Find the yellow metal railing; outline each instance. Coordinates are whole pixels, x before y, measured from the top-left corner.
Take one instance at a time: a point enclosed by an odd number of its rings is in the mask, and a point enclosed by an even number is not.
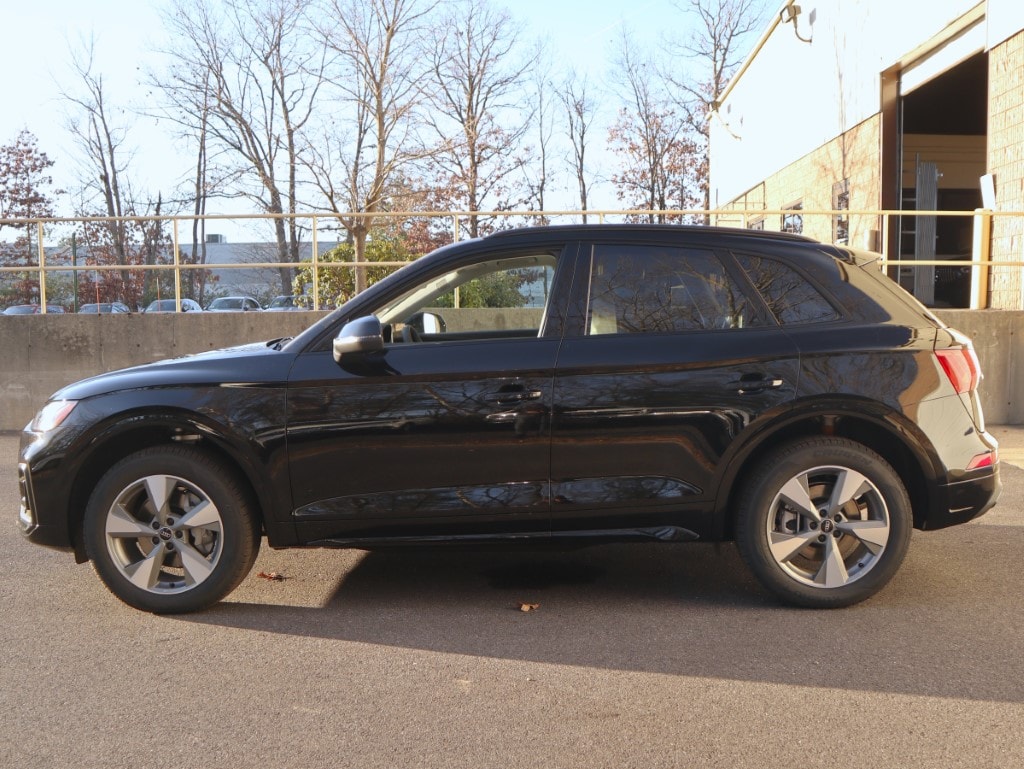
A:
[[[47,278],[54,273],[97,273],[107,271],[152,271],[173,273],[174,297],[179,309],[182,296],[182,273],[192,270],[312,269],[312,308],[320,310],[319,275],[323,269],[353,269],[361,267],[401,267],[406,261],[323,262],[320,251],[321,231],[340,232],[340,220],[371,217],[377,220],[435,219],[445,223],[454,241],[461,239],[467,219],[562,223],[578,222],[585,216],[594,223],[654,218],[663,220],[699,222],[747,228],[760,224],[765,230],[780,230],[783,216],[801,216],[805,233],[827,242],[837,216],[845,219],[850,228],[849,245],[879,252],[881,268],[961,267],[971,270],[970,307],[987,307],[990,274],[994,267],[1017,269],[1024,267],[1024,260],[999,258],[993,263],[991,249],[994,220],[1010,219],[1024,231],[1024,213],[984,210],[958,211],[738,209],[705,209],[652,210],[455,211],[324,214],[266,215],[261,214],[188,216],[128,217],[119,220],[105,217],[0,220],[0,235],[9,227],[21,234],[35,230],[35,263],[26,258],[23,264],[0,264],[0,281],[8,273],[35,274],[42,313],[46,311],[48,293]],[[181,260],[182,248],[202,245],[191,240],[183,244],[180,237],[181,223],[194,221],[244,223],[283,219],[304,223],[310,235],[310,258],[299,262],[275,261],[187,263]],[[156,264],[122,263],[87,264],[67,263],[66,249],[59,258],[47,257],[46,233],[88,224],[119,222],[139,224],[154,221],[171,223],[170,254],[164,253],[165,262]],[[973,235],[970,259],[943,259],[919,260],[892,254],[893,243],[898,241],[899,232],[893,234],[893,222],[920,217],[971,217]],[[11,245],[0,242],[0,249],[9,250]],[[25,248],[26,257],[33,249]]]

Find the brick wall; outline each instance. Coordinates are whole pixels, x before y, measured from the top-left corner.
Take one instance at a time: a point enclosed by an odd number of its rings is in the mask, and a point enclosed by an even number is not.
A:
[[[1024,31],[992,49],[989,54],[989,106],[988,169],[995,177],[998,207],[1002,211],[1024,211]],[[1024,261],[1024,222],[1020,216],[995,217],[992,236],[992,260],[997,266],[999,262]],[[1022,268],[993,266],[991,278],[991,307],[1003,309],[1021,309],[1024,304],[1022,293]]]
[[[774,210],[788,208],[800,202],[805,212],[834,209],[833,186],[845,179],[849,179],[849,209],[854,210],[876,210],[880,199],[879,162],[881,117],[875,116],[773,175],[740,198],[730,203],[729,208]],[[882,227],[877,216],[851,216],[849,244],[853,246],[878,248],[871,235]],[[804,213],[803,233],[826,242],[834,242],[833,216]],[[748,224],[763,218],[765,230],[781,230],[782,223],[780,214],[768,214],[763,217],[750,216]],[[722,217],[720,224],[740,224],[740,220],[731,221]]]

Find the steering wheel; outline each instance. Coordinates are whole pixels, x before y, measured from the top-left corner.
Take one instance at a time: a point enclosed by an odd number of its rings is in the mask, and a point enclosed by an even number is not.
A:
[[[418,330],[410,324],[404,324],[401,334],[403,343],[421,342],[422,338]]]

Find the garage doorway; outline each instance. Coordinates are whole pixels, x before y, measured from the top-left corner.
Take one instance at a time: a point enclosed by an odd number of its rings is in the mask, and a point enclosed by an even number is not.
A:
[[[898,165],[894,168],[899,198],[899,210],[972,211],[982,206],[980,179],[987,170],[988,59],[986,51],[969,52],[971,47],[980,44],[970,31],[933,55],[902,71],[899,78],[898,117]],[[898,231],[889,248],[895,247],[895,258],[902,260],[970,262],[972,254],[973,216],[958,216],[900,216]],[[971,274],[969,266],[902,266],[894,277],[925,304],[932,307],[967,308],[971,303]]]

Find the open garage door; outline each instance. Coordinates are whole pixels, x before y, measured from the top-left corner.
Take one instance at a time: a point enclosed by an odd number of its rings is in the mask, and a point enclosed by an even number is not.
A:
[[[898,120],[897,153],[890,155],[896,162],[889,166],[895,190],[890,199],[905,211],[972,211],[981,206],[980,178],[986,173],[988,56],[984,49],[984,25],[981,21],[899,72],[896,104]],[[969,216],[901,216],[897,236],[889,246],[900,260],[938,261],[971,261],[973,218]],[[925,304],[935,307],[969,307],[971,294],[970,268],[954,266],[902,267],[894,277]]]

